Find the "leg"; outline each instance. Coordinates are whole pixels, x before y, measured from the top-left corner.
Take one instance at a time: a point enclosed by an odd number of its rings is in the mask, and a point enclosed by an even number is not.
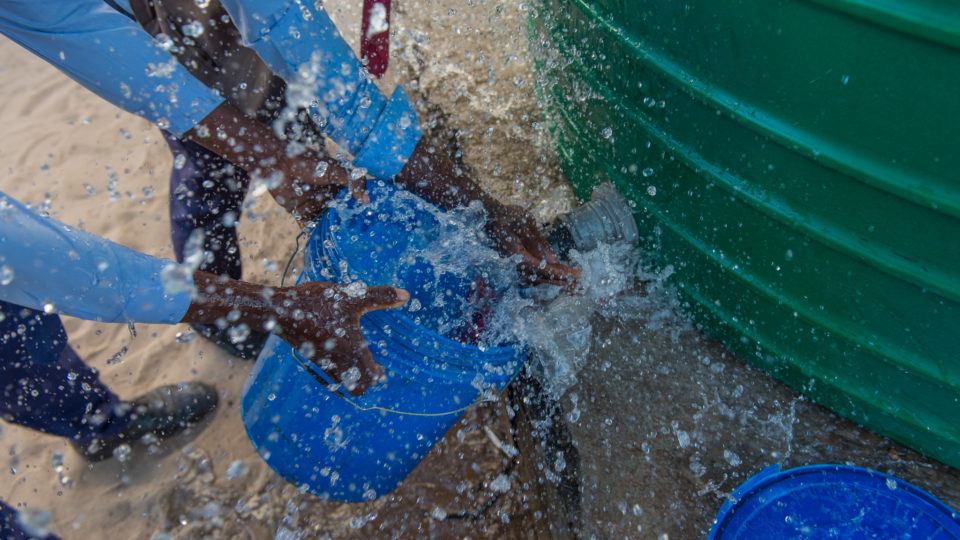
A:
[[[99,380],[97,371],[82,362],[67,342],[67,335],[58,316],[45,314],[0,301],[0,315],[5,316],[0,323],[0,416],[11,422],[43,432],[68,438],[81,444],[95,439],[112,437],[124,428],[127,422],[120,409],[121,400]]]
[[[241,260],[235,224],[239,217],[249,180],[245,172],[193,142],[179,140],[165,133],[165,137],[175,159],[170,181],[170,212],[173,245],[177,260],[182,262],[187,241],[193,231],[200,228],[204,233],[204,249],[213,255],[212,259],[202,265],[201,269],[236,279],[241,279]]]
[[[159,387],[131,401],[122,401],[101,382],[96,371],[82,362],[67,342],[67,335],[58,316],[45,314],[4,302],[0,304],[0,417],[15,424],[69,439],[75,448],[88,459],[95,461],[111,457],[114,449],[123,444],[133,444],[150,432],[158,438],[169,437],[198,420],[214,409],[218,398],[214,389],[200,383],[184,383]]]
[[[33,531],[27,530],[20,524],[17,511],[0,500],[0,537],[4,540],[28,540],[36,538],[35,534],[42,534],[42,531]],[[42,537],[45,540],[58,540],[58,537],[48,532],[47,535]]]
[[[171,174],[170,191],[170,211],[173,246],[178,261],[183,262],[187,242],[191,234],[198,229],[204,232],[204,250],[212,254],[212,258],[201,264],[200,269],[241,280],[242,273],[240,252],[235,224],[238,219],[249,182],[247,174],[195,143],[179,140],[165,133],[164,136],[174,156],[174,167]],[[231,355],[246,359],[253,359],[258,355],[267,335],[255,328],[239,342],[232,338],[228,329],[210,325],[190,325],[198,334],[212,341]]]

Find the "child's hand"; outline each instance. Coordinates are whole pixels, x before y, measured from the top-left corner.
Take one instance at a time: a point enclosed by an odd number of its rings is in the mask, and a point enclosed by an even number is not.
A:
[[[277,332],[281,337],[342,384],[352,394],[359,395],[383,377],[383,370],[373,359],[360,330],[360,316],[370,311],[400,307],[408,301],[409,295],[406,291],[386,286],[365,287],[358,283],[344,285],[322,282],[310,282],[279,291],[274,300],[278,302]]]
[[[488,213],[486,232],[496,243],[501,252],[507,255],[517,254],[523,259],[518,268],[523,278],[532,282],[552,282],[572,288],[579,278],[579,270],[560,263],[554,250],[543,236],[536,223],[523,209],[513,206],[505,206],[485,193],[439,146],[432,143],[424,137],[414,151],[405,167],[395,179],[398,184],[440,207],[446,209],[469,205],[472,201],[478,201]]]
[[[501,252],[509,255],[518,254],[523,258],[518,267],[522,278],[530,283],[550,282],[570,288],[575,286],[580,276],[578,269],[561,263],[553,248],[541,233],[539,227],[530,215],[520,207],[502,205],[494,202],[487,207],[488,217],[486,225],[486,232],[496,243]]]
[[[345,285],[323,282],[310,282],[291,287],[276,289],[198,271],[193,274],[196,293],[182,321],[190,323],[215,324],[225,319],[242,322],[252,328],[275,329],[276,333],[338,381],[351,393],[359,394],[383,377],[382,367],[375,363],[364,341],[359,324],[361,315],[370,311],[399,307],[409,300],[407,291],[386,286],[365,287],[361,282]]]

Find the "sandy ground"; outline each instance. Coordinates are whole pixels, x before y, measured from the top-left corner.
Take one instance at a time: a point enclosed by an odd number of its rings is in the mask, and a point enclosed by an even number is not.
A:
[[[251,364],[232,359],[201,339],[181,344],[176,337],[186,326],[137,325],[135,337],[126,327],[65,319],[71,343],[121,397],[132,398],[158,385],[196,379],[217,385],[222,405],[208,422],[160,447],[155,453],[139,452],[126,463],[112,461],[90,466],[63,441],[4,423],[0,426],[6,478],[0,485],[0,498],[15,506],[50,511],[53,531],[66,538],[204,537],[271,538],[282,528],[303,528],[308,537],[341,536],[522,536],[534,533],[525,515],[522,489],[499,498],[487,485],[500,474],[511,475],[513,464],[495,446],[483,426],[508,443],[511,438],[501,410],[493,406],[468,415],[395,495],[370,504],[348,506],[328,503],[298,493],[263,465],[245,436],[237,403]],[[0,160],[6,166],[0,185],[5,192],[68,223],[154,255],[170,257],[167,199],[171,157],[156,128],[109,105],[13,43],[0,38],[0,122],[5,128]],[[489,190],[508,201],[526,204],[543,217],[569,206],[569,191],[561,186],[541,143],[526,59],[523,14],[516,5],[425,0],[400,3],[393,25],[395,59],[387,79],[400,80],[422,98],[424,117],[432,125],[469,126],[457,132],[466,161]],[[296,224],[265,196],[240,222],[246,279],[277,284],[279,276],[268,271],[271,261],[281,268],[293,246]],[[359,29],[358,2],[326,2],[345,34],[355,43]],[[237,459],[249,468],[247,475],[230,481],[224,472]],[[59,476],[51,462],[56,454],[63,454],[64,470]]]

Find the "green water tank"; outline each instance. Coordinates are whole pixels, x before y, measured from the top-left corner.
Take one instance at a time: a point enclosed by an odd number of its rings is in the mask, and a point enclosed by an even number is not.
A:
[[[550,0],[535,4],[529,21],[539,89],[565,170],[581,198],[596,184],[610,178],[634,203],[645,246],[659,264],[675,266],[674,282],[694,320],[738,354],[826,406],[863,425],[953,466],[960,466],[960,2],[949,0]]]

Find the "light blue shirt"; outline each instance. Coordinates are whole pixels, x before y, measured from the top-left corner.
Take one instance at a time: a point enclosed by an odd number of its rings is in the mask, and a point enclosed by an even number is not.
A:
[[[397,87],[388,100],[368,75],[325,11],[316,7],[319,2],[311,0],[220,0],[239,30],[245,45],[254,49],[272,70],[295,88],[310,88],[315,98],[311,111],[325,134],[354,156],[354,164],[367,170],[370,175],[382,179],[390,179],[400,171],[418,143],[422,133],[415,111],[408,97],[401,87]],[[305,80],[303,74],[313,74]]]
[[[189,293],[170,294],[165,291],[161,278],[162,269],[173,262],[146,255],[36,213],[0,191],[0,299],[39,311],[52,310],[79,318],[110,322],[176,323],[182,319],[192,301]]]
[[[376,86],[324,10],[316,8],[313,0],[223,0],[223,5],[239,29],[245,44],[254,49],[274,72],[296,88],[303,87],[301,72],[312,70],[317,75],[310,89],[315,97],[311,109],[323,132],[354,156],[354,164],[367,170],[371,176],[389,180],[402,169],[422,134],[415,110],[403,89],[398,87],[388,100]],[[0,0],[0,32],[51,63],[81,84],[121,108],[144,117],[178,136],[189,130],[223,101],[221,96],[198,81],[134,21],[107,5],[103,0]]]
[[[0,0],[0,32],[53,65],[82,85],[114,104],[132,113],[139,115],[177,135],[181,135],[214,110],[223,100],[218,94],[195,78],[131,19],[113,9],[101,0]]]
[[[371,80],[326,13],[310,0],[222,0],[248,46],[252,47],[275,72],[297,88],[302,70],[311,68],[319,75],[313,82],[312,112],[324,133],[355,156],[354,163],[376,178],[390,179],[401,170],[422,135],[414,108],[404,91],[399,86],[388,100]],[[222,102],[221,96],[198,81],[130,18],[116,11],[100,0],[0,0],[0,32],[65,72],[76,81],[121,108],[144,117],[178,136],[192,128]],[[59,312],[76,317],[113,322],[133,321],[163,323],[179,322],[190,305],[189,294],[166,294],[159,273],[170,262],[151,257],[36,214],[0,192],[0,283],[5,281],[3,269],[10,270],[14,279],[0,287],[1,300],[41,310],[47,305]]]

